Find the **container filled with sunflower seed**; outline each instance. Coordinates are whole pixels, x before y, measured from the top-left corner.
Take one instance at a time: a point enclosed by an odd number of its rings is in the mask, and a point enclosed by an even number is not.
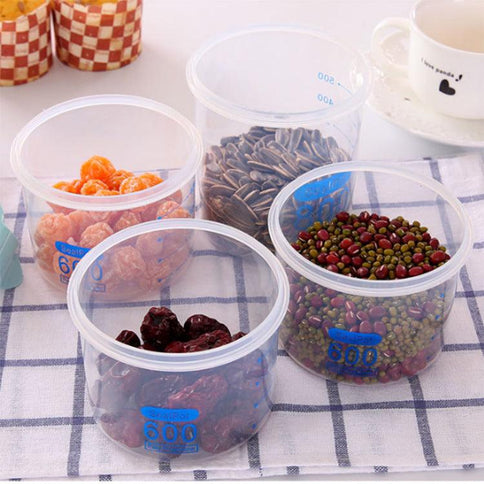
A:
[[[189,86],[196,99],[196,123],[203,136],[206,149],[201,180],[202,217],[230,225],[243,230],[273,250],[267,227],[267,216],[272,202],[279,191],[297,177],[317,167],[342,161],[351,160],[356,149],[361,121],[361,110],[369,91],[369,69],[363,57],[356,51],[316,30],[278,25],[252,28],[230,33],[210,41],[193,54],[187,65],[187,78]]]
[[[415,375],[428,367],[436,360],[444,345],[445,325],[454,302],[458,274],[469,254],[472,246],[471,222],[460,201],[445,187],[435,180],[387,163],[352,161],[320,167],[299,177],[282,189],[273,202],[268,219],[268,226],[278,257],[283,263],[290,281],[290,304],[281,328],[280,337],[286,351],[300,365],[314,374],[331,380],[360,385],[387,384]]]

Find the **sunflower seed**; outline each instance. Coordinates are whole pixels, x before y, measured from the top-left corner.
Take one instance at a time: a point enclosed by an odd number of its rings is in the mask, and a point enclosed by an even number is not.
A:
[[[222,138],[219,146],[212,146],[204,158],[205,172],[202,182],[202,195],[207,215],[215,220],[235,226],[254,236],[260,241],[273,249],[267,229],[267,216],[271,203],[281,188],[298,176],[312,169],[325,164],[349,159],[349,155],[340,148],[333,137],[324,138],[319,129],[311,130],[303,128],[276,128],[253,126],[248,132],[238,136],[229,136]]]

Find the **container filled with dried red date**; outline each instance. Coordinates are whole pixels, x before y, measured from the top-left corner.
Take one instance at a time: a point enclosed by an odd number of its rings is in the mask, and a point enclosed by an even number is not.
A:
[[[444,328],[454,301],[458,274],[471,249],[471,222],[458,199],[442,184],[431,178],[391,164],[353,161],[320,168],[302,176],[283,189],[276,198],[269,214],[269,229],[278,256],[285,266],[290,282],[290,301],[288,311],[281,328],[281,339],[288,354],[299,364],[313,373],[333,380],[354,384],[379,384],[393,382],[416,374],[430,365],[440,353],[444,342]]]
[[[105,238],[129,226],[158,218],[193,217],[195,209],[195,177],[202,160],[202,142],[197,130],[191,123],[170,107],[146,98],[123,95],[100,95],[73,99],[47,109],[32,119],[16,136],[11,149],[11,164],[15,174],[22,185],[28,225],[35,261],[43,276],[51,283],[65,291],[72,272],[83,255]]]
[[[128,228],[111,236],[92,249],[79,263],[69,283],[67,296],[70,315],[82,338],[87,389],[95,420],[102,431],[123,448],[162,459],[196,460],[222,453],[241,445],[259,431],[271,413],[279,328],[287,310],[289,299],[289,284],[283,267],[270,251],[251,237],[233,228],[210,221],[193,219],[148,222]]]
[[[205,148],[201,189],[203,217],[237,227],[273,249],[267,226],[267,218],[270,205],[280,189],[301,174],[323,165],[352,159],[358,142],[362,107],[369,92],[370,82],[369,69],[363,56],[356,50],[318,30],[294,26],[273,25],[254,27],[231,32],[211,40],[195,52],[187,64],[187,82],[196,100],[196,123],[203,137]]]

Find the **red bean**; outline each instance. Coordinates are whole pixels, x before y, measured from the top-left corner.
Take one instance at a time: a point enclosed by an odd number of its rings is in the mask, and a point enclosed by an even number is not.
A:
[[[360,323],[359,328],[359,332],[362,333],[369,333],[373,332],[373,326],[371,322],[367,321],[364,321]]]
[[[374,321],[378,320],[387,315],[387,311],[385,307],[378,305],[371,307],[368,312],[370,319]]]
[[[402,241],[406,244],[410,241],[415,241],[416,239],[416,237],[411,233],[407,233],[402,237]]]
[[[355,313],[352,311],[348,311],[345,316],[345,320],[348,326],[352,327],[353,326],[356,324],[357,320]]]
[[[328,231],[324,229],[319,229],[321,230],[318,230],[317,234],[316,234],[319,239],[323,241],[324,241],[328,240],[330,236]]]
[[[387,332],[387,329],[385,323],[379,320],[374,322],[374,331],[381,336],[385,336]]]
[[[357,276],[361,278],[367,278],[370,272],[368,268],[364,267],[359,267],[357,270]]]
[[[347,248],[346,251],[348,255],[353,256],[357,255],[360,251],[361,247],[356,244],[353,244]]]
[[[417,276],[422,274],[424,271],[424,269],[422,267],[418,266],[414,266],[408,270],[408,276],[411,277]]]
[[[351,257],[346,254],[345,254],[341,256],[340,260],[343,264],[348,265],[350,265],[352,261]]]
[[[440,244],[438,239],[436,238],[431,238],[429,241],[429,245],[430,245],[432,249],[437,250]]]
[[[341,222],[346,222],[349,218],[350,216],[348,212],[339,212],[336,216],[337,220]]]
[[[352,257],[351,261],[354,267],[360,267],[363,263],[363,259],[359,256],[354,256],[356,257]]]
[[[380,265],[375,272],[375,276],[379,279],[385,279],[387,276],[389,271],[388,267],[384,264]]]
[[[326,254],[322,253],[320,253],[319,255],[318,253],[317,259],[318,263],[322,265],[326,263],[327,261],[327,259]]]
[[[310,300],[311,305],[314,307],[318,308],[322,306],[323,305],[323,301],[321,297],[318,295],[314,295]]]
[[[442,250],[438,250],[431,254],[429,258],[431,263],[435,265],[436,265],[445,260],[446,260],[446,256],[445,252],[441,251]]]
[[[373,235],[369,232],[365,231],[361,233],[359,239],[364,245],[372,240],[373,240]]]
[[[346,250],[349,247],[353,244],[353,240],[350,238],[345,238],[340,242],[339,247]]]
[[[380,239],[378,242],[379,247],[383,249],[391,249],[393,246],[392,242],[390,240],[383,238],[384,239]]]
[[[395,274],[397,278],[406,278],[407,276],[407,272],[408,272],[406,267],[400,264],[396,266],[395,270]]]
[[[415,264],[419,264],[423,262],[425,258],[424,254],[422,253],[414,253],[412,257],[412,262]]]
[[[337,308],[343,307],[345,304],[345,300],[343,297],[339,296],[331,299],[330,302],[331,306]]]
[[[332,252],[326,256],[326,262],[329,264],[336,264],[341,261],[340,260],[339,256],[336,253]]]

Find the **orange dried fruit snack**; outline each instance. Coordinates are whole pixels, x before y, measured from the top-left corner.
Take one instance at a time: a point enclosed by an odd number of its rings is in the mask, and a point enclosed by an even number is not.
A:
[[[84,195],[96,195],[98,191],[103,190],[108,190],[108,186],[102,181],[98,179],[90,179],[85,182],[81,189],[81,194]]]
[[[82,193],[81,192],[81,188],[83,184],[82,180],[76,179],[70,182],[66,181],[60,181],[53,185],[54,188],[71,193],[78,194]]]
[[[79,243],[81,247],[87,248],[91,248],[95,246],[114,233],[114,232],[110,225],[104,222],[98,222],[91,225],[86,228],[81,235]]]
[[[36,252],[36,258],[37,262],[41,268],[48,271],[52,271],[53,258],[56,251],[55,247],[50,244],[45,243],[40,246]]]
[[[68,217],[70,218],[75,229],[74,235],[73,236],[75,240],[79,240],[81,235],[87,227],[88,227],[96,222],[89,212],[77,210],[69,213]]]
[[[116,170],[110,161],[106,158],[101,156],[95,155],[81,165],[80,174],[82,180],[96,180],[107,181],[110,177]]]
[[[129,211],[125,211],[121,216],[116,222],[113,227],[114,231],[117,232],[124,229],[142,222],[140,215],[135,212]]]
[[[159,207],[156,213],[156,218],[160,219],[167,218],[190,218],[189,212],[182,207],[176,202],[172,200],[167,200],[162,202]]]
[[[124,194],[131,193],[143,190],[150,187],[145,180],[136,176],[132,176],[125,179],[121,184],[119,190],[120,194]]]
[[[138,178],[143,180],[147,185],[149,187],[155,186],[163,181],[163,179],[157,175],[152,173],[144,173],[140,175],[139,174]]]
[[[119,188],[121,184],[125,179],[134,175],[135,174],[129,171],[125,170],[120,169],[122,170],[117,170],[111,174],[111,175],[106,181],[107,184],[110,189],[119,191]]]
[[[144,173],[138,177],[128,170],[121,169],[117,170],[108,158],[97,155],[95,155],[81,165],[80,172],[80,179],[73,180],[72,182],[64,181],[60,181],[53,185],[54,188],[71,193],[86,195],[103,196],[108,196],[131,193],[149,188],[162,182],[164,180],[157,175],[152,173]]]
[[[115,190],[105,189],[100,189],[93,195],[98,196],[110,196],[119,195],[119,191]]]
[[[40,219],[38,224],[36,237],[43,242],[54,245],[56,240],[66,240],[74,234],[74,227],[72,221],[69,216],[62,213],[49,213],[43,215]]]
[[[146,264],[140,252],[135,248],[131,246],[125,246],[115,250],[112,255],[111,262],[113,271],[120,279],[129,281],[144,276],[147,271]]]

